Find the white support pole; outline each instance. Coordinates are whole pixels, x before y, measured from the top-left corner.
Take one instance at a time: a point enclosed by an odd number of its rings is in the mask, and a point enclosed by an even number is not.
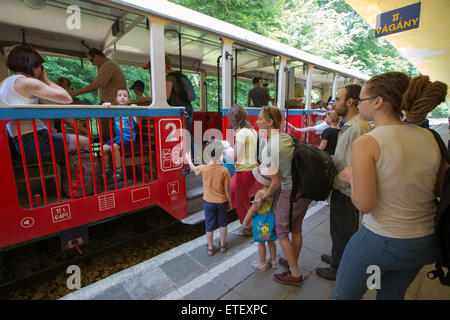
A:
[[[207,99],[206,92],[206,87],[205,83],[206,79],[206,75],[203,71],[201,74],[200,72],[200,110],[201,112],[205,112],[206,110]]]
[[[337,92],[337,83],[339,75],[338,73],[334,73],[333,81],[332,92],[332,100],[334,100]]]
[[[278,98],[277,105],[281,110],[285,110],[286,90],[287,82],[287,78],[285,69],[287,64],[287,57],[283,56],[280,56],[280,60],[278,76]]]
[[[306,91],[305,95],[306,99],[305,104],[305,109],[310,109],[311,107],[311,101],[312,83],[312,74],[314,67],[314,66],[309,64],[308,67],[308,69],[306,81]]]
[[[232,62],[230,57],[227,58],[227,54],[233,54],[232,47],[233,41],[228,39],[222,38],[222,107],[226,109],[231,108],[232,104],[232,96],[231,98],[232,90],[232,80],[233,76],[232,71]]]
[[[290,67],[289,80],[289,95],[288,99],[291,99],[295,97],[295,69],[297,68],[293,67]]]
[[[150,51],[152,94],[152,102],[151,106],[164,107],[169,107],[166,97],[165,63],[164,36],[164,26],[166,22],[165,20],[152,17],[149,17],[150,27]]]

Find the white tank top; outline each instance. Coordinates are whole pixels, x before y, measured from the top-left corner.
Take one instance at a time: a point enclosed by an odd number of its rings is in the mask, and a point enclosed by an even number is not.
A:
[[[27,104],[39,104],[38,97],[28,98],[23,96],[16,92],[14,85],[15,82],[18,78],[25,77],[24,75],[12,75],[5,79],[0,87],[0,95],[2,100],[9,104],[18,104],[22,105]],[[33,132],[32,124],[32,120],[19,120],[22,135]],[[8,122],[7,127],[8,132],[11,137],[16,137],[17,135],[16,120]],[[48,128],[37,118],[35,121],[37,131]]]
[[[374,138],[380,147],[380,158],[376,164],[376,188],[377,198],[374,210],[363,217],[363,223],[367,228],[375,233],[386,237],[407,239],[428,236],[434,232],[434,220],[437,208],[434,194],[441,158],[439,147],[432,133],[426,129],[413,125],[392,125],[379,127],[366,134]]]

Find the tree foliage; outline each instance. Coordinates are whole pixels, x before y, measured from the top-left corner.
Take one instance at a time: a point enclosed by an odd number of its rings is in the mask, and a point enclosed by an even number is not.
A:
[[[411,76],[415,76],[419,74],[413,65],[400,55],[398,51],[383,38],[375,38],[375,31],[343,0],[183,0],[171,0],[176,3],[268,37],[344,66],[356,69],[369,75],[373,75],[389,71],[402,71]],[[72,89],[78,89],[87,85],[96,78],[96,69],[90,62],[84,61],[83,66],[80,60],[64,59],[53,57],[46,57],[46,69],[51,80],[55,81],[60,77],[68,77],[72,83]],[[128,66],[121,66],[126,76],[128,89],[138,79],[148,84],[149,75],[147,71],[140,68]],[[208,110],[217,110],[218,100],[217,78],[208,76],[206,80],[208,93]],[[238,81],[237,94],[237,103],[247,106],[248,91],[253,86],[250,82]],[[199,110],[200,106],[200,77],[196,75],[188,75],[196,91],[197,98],[193,103],[194,110]],[[83,104],[98,104],[97,92],[80,96]],[[433,112],[432,116],[438,115],[443,116],[448,115],[449,105],[448,101]],[[145,95],[149,95],[149,88],[146,84]],[[271,94],[274,95],[274,88],[271,86]],[[134,94],[131,90],[130,95],[134,100]]]

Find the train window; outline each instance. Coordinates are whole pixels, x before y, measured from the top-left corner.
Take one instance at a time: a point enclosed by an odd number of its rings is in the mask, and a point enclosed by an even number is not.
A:
[[[277,72],[279,61],[279,57],[266,52],[256,50],[236,42],[233,46],[233,74],[234,94],[233,101],[246,107],[259,107],[265,105],[275,105],[275,97],[276,95],[275,86],[277,79]],[[259,93],[265,91],[257,89],[253,90],[254,86],[266,89],[266,95]]]

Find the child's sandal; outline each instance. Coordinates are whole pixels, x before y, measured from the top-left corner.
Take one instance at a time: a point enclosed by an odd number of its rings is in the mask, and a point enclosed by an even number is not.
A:
[[[216,250],[215,249],[217,248],[213,247],[211,250],[208,246],[207,244],[206,248],[207,246],[207,252],[209,256],[213,256],[214,255]]]
[[[256,261],[252,263],[252,265],[255,269],[263,271],[267,271],[268,267],[266,263],[261,263],[260,261]]]
[[[276,259],[272,260],[270,260],[270,265],[271,265],[273,269],[277,269],[279,266],[279,265]]]
[[[227,248],[226,243],[225,245],[221,246],[223,245],[220,246],[220,251],[221,253],[225,253],[227,250]]]

